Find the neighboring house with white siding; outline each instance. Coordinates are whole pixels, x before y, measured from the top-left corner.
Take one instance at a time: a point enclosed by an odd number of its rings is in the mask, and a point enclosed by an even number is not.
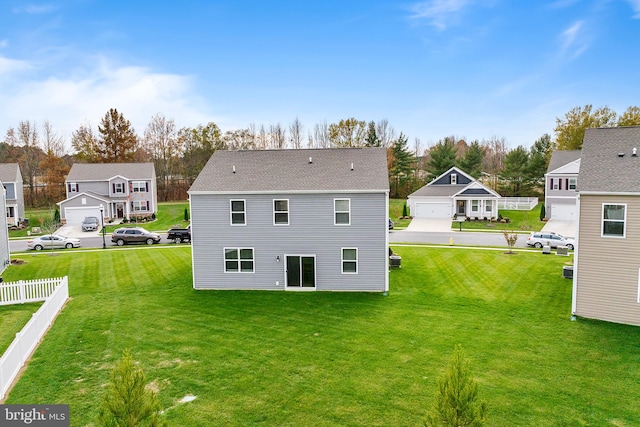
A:
[[[0,274],[6,270],[10,263],[10,251],[9,242],[8,227],[4,226],[5,227],[0,227]],[[0,209],[6,210],[6,191],[2,191],[0,194]]]
[[[476,180],[459,168],[453,167],[407,197],[411,216],[415,218],[450,218],[454,216],[486,219],[498,218],[498,201],[500,197],[498,193]]]
[[[214,153],[189,190],[191,216],[193,285],[195,289],[292,290],[388,292],[388,199],[389,189],[386,152],[385,148],[344,148],[337,149],[220,151]]]
[[[583,142],[578,189],[578,223],[577,244],[574,261],[572,312],[577,316],[640,326],[640,151],[640,127],[587,128]]]
[[[92,164],[74,163],[65,181],[66,191],[66,199],[58,203],[62,221],[66,224],[80,224],[86,216],[101,217],[101,207],[105,219],[118,218],[147,217],[157,213],[157,197],[155,168],[153,163],[96,163]]]
[[[557,150],[552,153],[545,178],[545,207],[546,217],[553,220],[570,221],[575,221],[577,218],[577,186],[581,160],[581,150]]]
[[[0,180],[6,192],[6,208],[5,206],[7,224],[19,226],[20,221],[25,220],[25,212],[23,186],[23,179],[21,173],[20,168],[18,163],[2,163],[0,166]]]

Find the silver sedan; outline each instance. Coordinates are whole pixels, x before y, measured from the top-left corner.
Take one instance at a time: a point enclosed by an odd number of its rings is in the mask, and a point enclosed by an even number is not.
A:
[[[67,248],[67,249],[80,247],[80,240],[75,238],[68,238],[63,236],[53,235],[44,235],[33,238],[27,241],[27,248],[39,251],[43,249],[56,249]]]

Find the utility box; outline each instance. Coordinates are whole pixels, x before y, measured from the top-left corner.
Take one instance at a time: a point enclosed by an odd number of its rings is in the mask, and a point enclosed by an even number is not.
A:
[[[401,257],[397,255],[392,255],[390,256],[389,257],[389,264],[390,268],[401,268]]]
[[[556,250],[556,255],[566,256],[570,255],[568,253],[568,247],[566,246],[558,246]]]
[[[573,266],[563,266],[562,277],[565,278],[569,279],[573,279]]]
[[[544,245],[542,249],[542,254],[549,254],[551,253],[551,249],[550,245]]]

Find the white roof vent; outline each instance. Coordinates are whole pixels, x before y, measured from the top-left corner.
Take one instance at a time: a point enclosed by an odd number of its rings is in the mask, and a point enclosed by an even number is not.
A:
[[[633,157],[637,157],[637,149],[635,146],[632,150],[632,155]]]
[[[312,164],[313,162],[312,157],[309,157],[309,164]]]
[[[619,152],[618,155],[619,158],[623,158],[625,155],[625,153]]]

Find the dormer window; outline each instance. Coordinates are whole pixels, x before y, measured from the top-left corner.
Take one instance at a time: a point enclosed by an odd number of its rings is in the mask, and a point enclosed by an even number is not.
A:
[[[78,184],[76,183],[69,183],[68,186],[69,192],[78,192]]]
[[[453,173],[450,175],[451,179],[451,184],[453,185],[457,184],[457,174]]]
[[[121,194],[124,193],[124,183],[120,182],[116,182],[118,183],[113,183],[113,193],[117,194]]]

